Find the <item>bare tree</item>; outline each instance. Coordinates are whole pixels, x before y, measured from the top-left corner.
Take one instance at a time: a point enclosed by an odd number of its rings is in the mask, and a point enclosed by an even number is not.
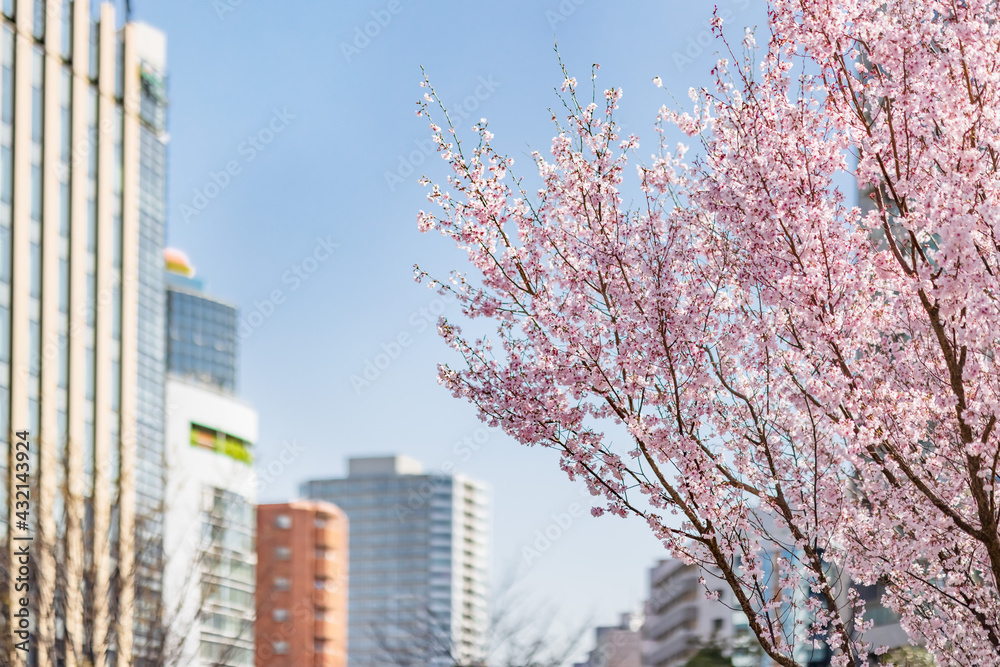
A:
[[[120,618],[118,603],[120,582],[136,582],[143,564],[140,558],[132,559],[128,572],[122,572],[117,552],[117,542],[108,536],[112,566],[103,601],[95,599],[97,576],[91,553],[96,540],[88,500],[82,522],[82,540],[85,554],[81,585],[74,580],[68,567],[70,546],[64,515],[57,518],[56,539],[48,540],[36,532],[31,543],[32,561],[30,591],[37,591],[37,563],[45,557],[55,564],[52,603],[55,632],[39,633],[34,627],[29,644],[32,651],[44,650],[53,662],[69,660],[82,667],[96,667],[118,651],[118,632],[122,623],[132,623],[134,618]],[[149,638],[130,659],[130,663],[147,667],[186,667],[191,657],[184,654],[183,639],[196,631],[216,589],[212,583],[205,583],[206,573],[211,573],[220,555],[217,537],[198,526],[194,554],[184,564],[184,589],[196,595],[195,612],[187,614],[181,603],[167,606],[158,591],[136,588],[136,600],[150,608],[152,621],[146,631]],[[148,525],[149,518],[137,517],[134,541],[136,555],[162,550],[161,527]],[[232,640],[212,663],[213,667],[227,667],[234,662],[239,640],[252,641],[255,617],[251,615],[241,620]],[[0,612],[6,626],[14,609],[9,598],[9,558],[0,560]],[[14,664],[15,644],[12,628],[3,628],[0,634],[0,665]],[[68,614],[68,598],[75,586],[79,592],[83,611],[83,624],[77,627],[64,621]],[[93,611],[97,605],[108,611],[102,639],[95,641]],[[208,514],[209,522],[217,524],[227,522],[226,507],[214,507]],[[33,619],[39,619],[37,597],[32,593],[30,611]],[[155,511],[163,516],[169,508],[164,504]]]
[[[419,612],[400,625],[385,624],[373,625],[369,631],[378,648],[378,667],[423,667],[429,665],[445,667],[562,667],[569,664],[573,655],[579,651],[584,637],[591,623],[586,622],[560,634],[557,608],[551,603],[539,604],[520,586],[508,579],[494,600],[485,634],[483,655],[471,659],[462,647],[458,645],[450,629],[450,618],[425,603],[417,608]]]

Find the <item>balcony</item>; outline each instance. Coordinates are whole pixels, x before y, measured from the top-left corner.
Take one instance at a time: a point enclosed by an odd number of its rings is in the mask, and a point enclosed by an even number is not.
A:
[[[312,599],[314,608],[319,609],[325,609],[333,606],[331,598],[333,594],[325,589],[313,589]]]
[[[684,596],[699,590],[701,586],[698,581],[698,575],[696,571],[687,576],[679,577],[653,589],[649,603],[650,613],[657,616]]]
[[[320,579],[327,579],[335,582],[339,580],[343,569],[341,563],[336,560],[326,559],[317,559],[315,562],[315,578]]]
[[[676,628],[694,621],[697,616],[697,608],[692,604],[683,604],[667,611],[664,615],[648,617],[642,628],[642,635],[644,639],[657,641]]]
[[[328,520],[326,527],[316,527],[314,538],[316,548],[333,549],[340,549],[343,547],[342,540],[338,540],[338,531],[334,528],[338,525],[335,523],[331,524]]]
[[[655,648],[643,656],[643,664],[656,667],[674,662],[682,658],[686,658],[698,646],[698,636],[690,630],[684,630],[662,643],[654,643]]]
[[[345,652],[332,648],[323,653],[314,653],[313,667],[345,667],[347,663]]]
[[[672,576],[679,575],[682,570],[690,568],[680,560],[671,559],[660,563],[651,571],[651,585],[653,589],[659,587],[668,578]]]
[[[331,641],[337,637],[337,625],[335,621],[325,620],[316,620],[314,623],[314,636],[316,640]]]

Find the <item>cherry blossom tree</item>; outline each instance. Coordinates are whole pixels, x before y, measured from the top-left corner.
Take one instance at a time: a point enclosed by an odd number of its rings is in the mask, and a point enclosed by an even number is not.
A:
[[[748,32],[740,49],[722,39],[712,87],[692,92],[692,112],[663,107],[658,118],[659,147],[652,158],[642,158],[637,137],[620,137],[614,116],[623,92],[613,88],[591,98],[567,71],[550,157],[533,153],[540,186],[535,193],[511,172],[513,161],[495,149],[485,120],[474,127],[474,146],[461,142],[431,86],[417,113],[445,119],[430,129],[452,172],[444,184],[425,182],[436,211],[418,214],[421,230],[437,230],[468,254],[471,270],[438,282],[417,269],[417,278],[459,296],[466,318],[485,318],[490,335],[466,337],[457,323],[441,320],[439,330],[465,363],[440,367],[439,381],[519,442],[558,450],[563,470],[599,497],[593,512],[642,517],[670,553],[719,571],[767,656],[784,667],[801,664],[801,648],[819,641],[830,647],[835,665],[863,665],[885,650],[865,641],[864,603],[853,585],[881,583],[913,644],[924,644],[942,665],[1000,665],[1000,512],[997,505],[1000,393],[997,340],[1000,330],[1000,10],[994,0],[771,0],[766,44]],[[666,144],[673,127],[694,138],[697,158]]]

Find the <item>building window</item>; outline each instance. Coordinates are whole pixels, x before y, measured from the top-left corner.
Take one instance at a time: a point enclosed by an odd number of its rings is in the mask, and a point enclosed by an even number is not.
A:
[[[275,524],[277,528],[284,529],[290,529],[292,525],[292,520],[290,516],[286,515],[278,515],[275,520]]]
[[[325,528],[326,524],[326,520],[324,518],[318,517],[315,520],[315,527],[318,528]]]
[[[713,635],[716,634],[721,633],[723,628],[723,619],[719,618],[715,618],[717,619],[713,619],[713,627],[712,631]]]
[[[284,655],[288,653],[289,649],[289,643],[284,641],[276,641],[271,643],[275,653],[275,654]]]
[[[290,590],[291,586],[291,582],[288,578],[280,577],[276,577],[274,580],[274,589],[281,591],[285,591]]]
[[[277,622],[286,622],[289,618],[289,613],[287,609],[274,609],[272,613],[273,620]]]
[[[275,549],[275,555],[276,559],[284,561],[290,560],[291,556],[291,548],[282,546]]]
[[[232,435],[191,422],[190,441],[191,446],[212,450],[248,464],[253,462],[252,446],[249,442]]]

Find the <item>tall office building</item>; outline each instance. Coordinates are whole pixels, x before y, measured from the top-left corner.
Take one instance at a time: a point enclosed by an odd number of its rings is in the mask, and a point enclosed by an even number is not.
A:
[[[344,512],[329,502],[300,500],[290,503],[258,506],[258,547],[256,645],[256,667],[343,667],[347,666],[348,521]]]
[[[88,0],[2,0],[0,32],[0,450],[9,453],[0,463],[0,543],[3,547],[3,599],[16,605],[15,550],[31,534],[31,650],[27,655],[6,645],[12,609],[0,609],[3,665],[145,665],[158,654],[162,551],[160,542],[163,500],[162,401],[164,384],[162,262],[165,180],[165,94],[166,44],[163,34],[142,23],[119,24],[112,3],[92,7]],[[8,511],[26,462],[32,501],[26,527]],[[30,431],[30,460],[18,461],[11,445],[16,432]]]
[[[168,353],[166,449],[167,506],[164,518],[165,575],[164,580],[165,624],[168,628],[167,657],[175,664],[189,666],[252,667],[254,663],[255,519],[255,481],[252,470],[253,446],[257,438],[257,413],[235,396],[237,308],[206,295],[185,256],[177,251],[167,250]]]
[[[483,657],[487,629],[489,500],[486,485],[459,475],[425,474],[417,461],[401,456],[350,459],[347,478],[307,481],[300,491],[306,498],[330,501],[344,510],[350,521],[349,549],[350,553],[348,657],[352,667],[399,664],[454,664],[453,658],[466,663]]]

